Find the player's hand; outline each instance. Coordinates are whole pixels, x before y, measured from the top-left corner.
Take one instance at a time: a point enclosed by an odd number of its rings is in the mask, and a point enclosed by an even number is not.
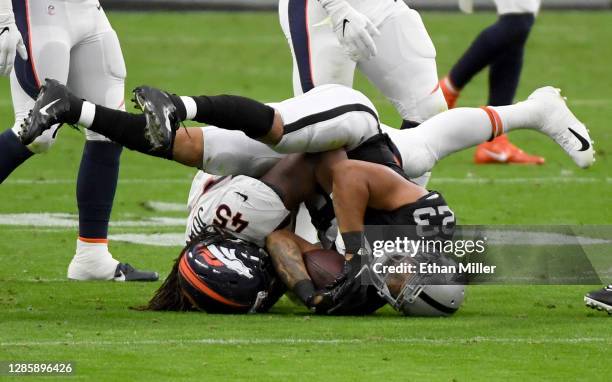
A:
[[[28,58],[27,50],[24,43],[20,32],[15,24],[13,13],[9,14],[0,14],[0,75],[5,76],[11,75],[10,74],[14,64],[16,53],[18,53],[22,59],[27,60]]]
[[[459,5],[459,9],[463,12],[469,14],[473,13],[473,0],[458,0]]]
[[[320,0],[330,16],[333,26],[335,32],[339,41],[353,60],[358,61],[364,59],[369,59],[377,54],[377,49],[374,41],[374,37],[378,36],[380,32],[368,17],[357,11],[349,4],[345,1],[340,1]]]

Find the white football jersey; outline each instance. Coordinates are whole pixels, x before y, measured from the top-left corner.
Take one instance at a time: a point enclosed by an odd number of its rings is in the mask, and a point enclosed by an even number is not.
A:
[[[193,180],[188,202],[189,215],[186,228],[185,239],[189,241],[203,231],[206,226],[215,225],[225,228],[235,234],[235,236],[263,247],[267,236],[281,226],[290,214],[278,194],[271,188],[257,179],[245,176],[220,176],[212,175],[199,171]]]
[[[498,14],[521,13],[532,13],[537,14],[539,10],[541,4],[541,0],[494,0],[496,5]]]
[[[390,16],[399,9],[404,9],[409,7],[403,1],[399,0],[347,0],[348,3],[359,12],[368,17],[374,25],[379,26],[386,18]]]

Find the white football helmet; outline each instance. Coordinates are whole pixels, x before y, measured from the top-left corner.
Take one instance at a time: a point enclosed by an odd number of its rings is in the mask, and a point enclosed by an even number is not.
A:
[[[392,274],[377,273],[373,271],[375,263],[392,264],[408,263],[417,264],[422,261],[443,263],[447,265],[456,264],[454,260],[441,256],[422,253],[414,257],[404,254],[398,254],[392,256],[376,258],[369,268],[369,274],[371,282],[378,289],[378,294],[382,297],[396,310],[407,316],[449,316],[455,313],[464,301],[465,287],[449,275],[416,273],[407,275],[398,293],[392,293],[389,287]]]

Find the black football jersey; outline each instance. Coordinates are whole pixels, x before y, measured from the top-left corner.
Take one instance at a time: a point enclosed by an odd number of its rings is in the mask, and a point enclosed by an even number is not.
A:
[[[446,239],[452,238],[456,224],[455,215],[446,202],[441,194],[435,191],[431,191],[413,203],[408,204],[393,211],[387,211],[368,208],[365,214],[364,221],[365,225],[411,226],[416,226],[416,234],[420,237],[424,237]]]

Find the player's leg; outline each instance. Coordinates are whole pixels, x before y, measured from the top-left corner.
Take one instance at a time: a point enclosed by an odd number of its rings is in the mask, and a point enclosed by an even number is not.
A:
[[[158,276],[155,272],[135,271],[113,258],[108,248],[108,228],[119,172],[119,161],[122,147],[97,133],[87,130],[85,143],[77,180],[77,188],[76,192],[79,212],[79,233],[76,243],[76,252],[68,268],[68,278],[76,280],[103,280],[116,279],[122,281],[142,281],[157,280]],[[124,110],[124,92],[125,66],[116,33],[112,29],[102,10],[92,2],[87,2],[80,5],[78,11],[83,14],[83,19],[90,23],[91,32],[71,50],[71,68],[67,85],[78,98],[87,99],[108,107]]]
[[[380,35],[374,38],[379,53],[373,58],[359,62],[359,67],[368,78],[394,105],[405,122],[404,126],[414,126],[447,109],[443,94],[438,86],[438,81],[436,61],[436,50],[418,12],[410,9],[406,6],[396,12],[379,26]]]
[[[478,108],[458,108],[439,114],[413,129],[397,130],[383,126],[383,131],[388,133],[400,152],[405,173],[410,177],[416,177],[431,169],[437,161],[453,153],[492,139],[506,132],[518,129],[532,129],[547,135],[561,146],[579,167],[586,168],[594,162],[594,152],[587,129],[570,111],[557,89],[546,87],[537,90],[525,101],[509,106]]]
[[[0,182],[7,178],[13,170],[30,157],[34,153],[43,152],[49,149],[54,141],[54,131],[56,126],[52,127],[35,141],[29,143],[28,148],[19,141],[18,136],[22,122],[33,105],[36,98],[41,81],[50,76],[56,78],[63,83],[67,80],[69,65],[70,40],[64,25],[68,22],[65,17],[58,15],[49,22],[49,16],[46,11],[47,7],[41,3],[26,7],[24,2],[16,2],[14,9],[16,23],[23,37],[28,51],[29,58],[26,62],[17,54],[13,73],[11,75],[11,91],[15,116],[15,122],[13,128],[5,131],[0,135]]]
[[[436,58],[436,50],[418,12],[410,9],[402,4],[395,7],[396,11],[379,26],[380,35],[375,38],[378,54],[372,58],[359,63],[359,67],[373,84],[393,103],[403,120],[402,128],[414,127],[431,117],[447,109],[446,101],[438,85]],[[427,173],[412,180],[421,185],[425,186],[432,174]]]
[[[170,151],[174,131],[178,128],[178,122],[188,119],[230,130],[240,130],[250,137],[268,144],[276,151],[283,153],[321,152],[343,147],[352,149],[371,137],[379,133],[377,112],[369,99],[359,92],[341,85],[325,85],[316,88],[302,95],[275,104],[265,105],[257,101],[243,97],[230,95],[185,97],[170,95],[159,90],[148,87],[140,87],[134,90],[136,100],[147,117],[149,134],[152,143],[162,151]]]
[[[318,1],[306,0],[280,0],[279,5],[279,16],[281,27],[291,50],[293,62],[293,86],[295,95],[303,94],[316,86],[327,84],[341,84],[352,88],[356,63],[348,57],[334,33],[330,24],[327,20],[328,16]]]
[[[500,16],[500,23],[506,23],[506,28],[515,30],[513,42],[506,45],[506,49],[491,62],[489,73],[489,105],[496,106],[509,105],[513,102],[519,82],[523,61],[525,45],[535,19],[534,14],[530,13],[517,14],[513,13]],[[537,164],[543,164],[545,160],[541,157],[527,154],[511,143],[505,134],[489,142],[485,143],[479,146],[475,153],[475,163],[499,163],[499,156],[507,156],[507,162],[514,163]]]
[[[200,151],[202,155],[197,166],[207,173],[217,175],[244,175],[259,178],[274,166],[279,161],[287,155],[272,150],[269,146],[248,137],[241,132],[222,129],[212,126],[201,127],[201,138],[202,150],[196,147],[190,148],[178,147],[187,145],[179,141],[188,139],[187,134],[180,134],[185,129],[180,129],[177,133],[173,155],[176,160],[183,153]],[[190,128],[189,134],[193,136],[188,145],[193,146],[197,144]]]

